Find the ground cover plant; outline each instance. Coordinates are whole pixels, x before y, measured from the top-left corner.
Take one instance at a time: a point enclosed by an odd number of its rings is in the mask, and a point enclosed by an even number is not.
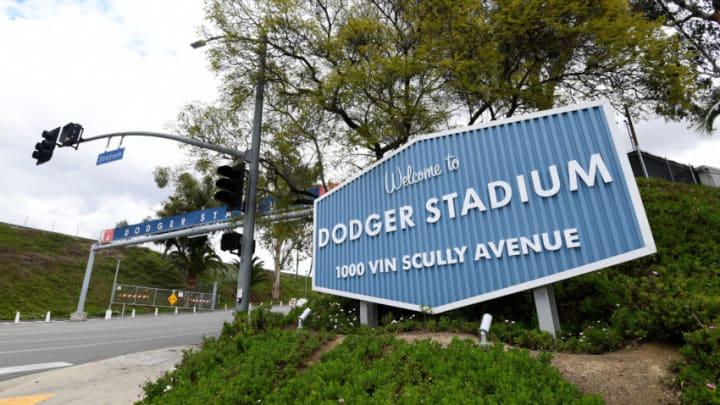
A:
[[[284,316],[271,313],[264,307],[253,311],[252,319],[242,316],[238,317],[234,323],[225,325],[220,337],[205,340],[202,351],[187,352],[178,370],[166,374],[155,382],[146,384],[144,403],[173,404],[216,404],[255,403],[298,374],[308,357],[330,338],[330,334],[323,332],[298,333],[293,329],[282,329],[283,325],[287,323]]]
[[[500,403],[510,401],[519,404],[590,404],[603,403],[599,397],[584,395],[549,365],[550,355],[531,357],[525,349],[505,351],[502,345],[480,346],[470,340],[454,340],[446,349],[429,340],[407,343],[386,332],[357,327],[357,333],[322,355],[317,363],[309,363],[310,356],[334,335],[326,330],[305,329],[298,331],[290,323],[297,317],[297,310],[286,317],[261,308],[252,312],[250,318],[241,315],[231,324],[227,324],[220,337],[206,340],[201,351],[188,352],[177,370],[167,373],[155,382],[150,382],[143,387],[146,396],[141,403],[164,404],[186,403],[191,404],[263,403],[270,404],[307,403],[390,403],[407,404],[430,403]]]
[[[532,357],[524,350],[513,349],[507,352],[501,344],[482,347],[472,340],[454,339],[446,349],[429,339],[411,343],[396,339],[390,334],[360,334],[347,337],[343,343],[324,355],[319,363],[275,391],[265,398],[264,403],[338,403],[451,404],[487,404],[511,402],[517,404],[588,404],[603,403],[599,397],[583,395],[577,388],[563,379],[558,371],[549,365],[550,356]]]

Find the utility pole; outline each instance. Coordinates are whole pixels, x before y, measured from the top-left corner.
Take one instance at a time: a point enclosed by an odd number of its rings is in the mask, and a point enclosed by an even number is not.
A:
[[[255,100],[251,144],[251,148],[246,154],[246,160],[249,164],[249,170],[243,226],[243,239],[241,249],[241,257],[238,276],[236,308],[237,311],[248,312],[249,306],[249,299],[254,235],[259,163],[259,159],[263,104],[265,77],[266,49],[266,41],[263,36],[258,43],[258,52],[259,62],[257,74],[257,82],[255,92]]]

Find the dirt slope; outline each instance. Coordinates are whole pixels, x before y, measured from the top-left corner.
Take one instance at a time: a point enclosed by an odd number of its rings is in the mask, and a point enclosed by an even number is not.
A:
[[[677,348],[655,344],[644,344],[603,355],[590,355],[555,353],[552,363],[562,374],[565,378],[587,393],[601,393],[607,404],[680,404],[679,393],[672,390],[670,384],[674,376],[669,369],[673,360],[680,360],[680,355]]]

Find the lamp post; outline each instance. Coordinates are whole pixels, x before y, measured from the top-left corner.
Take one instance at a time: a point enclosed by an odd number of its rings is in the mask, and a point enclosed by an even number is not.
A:
[[[193,49],[197,49],[205,46],[208,42],[220,39],[222,39],[226,38],[226,35],[222,35],[218,36],[215,36],[204,39],[201,39],[191,43],[190,45]]]
[[[236,311],[248,312],[252,261],[252,251],[254,236],[259,164],[259,155],[261,132],[265,77],[266,53],[266,41],[263,36],[258,42],[258,67],[251,141],[251,147],[245,154],[245,159],[249,164],[249,172],[247,184],[243,225],[243,234],[238,275],[236,302]],[[226,38],[223,34],[194,42],[190,46],[195,49],[205,46],[209,41]],[[252,40],[248,38],[241,38],[247,40]]]
[[[111,295],[108,307],[108,311],[111,311],[111,307],[114,300],[114,297],[116,289],[118,273],[120,268],[120,263],[122,259],[122,256],[117,256],[117,264],[112,287]]]

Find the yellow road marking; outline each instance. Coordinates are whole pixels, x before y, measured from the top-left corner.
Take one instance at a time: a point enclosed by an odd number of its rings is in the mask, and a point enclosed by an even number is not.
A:
[[[54,396],[54,394],[39,394],[41,395],[28,396],[24,397],[8,398],[0,398],[0,405],[34,405],[44,401]]]

